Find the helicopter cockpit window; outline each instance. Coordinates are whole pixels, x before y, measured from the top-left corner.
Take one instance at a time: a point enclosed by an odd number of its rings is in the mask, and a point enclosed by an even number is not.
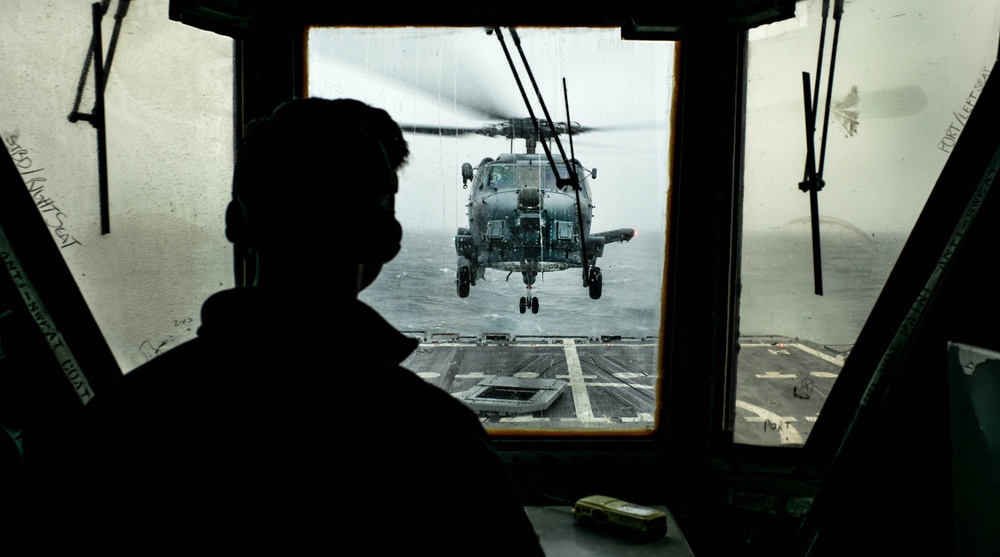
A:
[[[820,0],[797,1],[795,18],[750,30],[748,46],[740,327],[737,385],[759,384],[766,397],[737,388],[734,439],[741,444],[798,446],[806,443],[826,399],[850,354],[979,94],[996,61],[1000,28],[1000,3],[971,0],[847,0],[836,24],[836,3]],[[816,193],[818,214],[811,214],[811,192],[800,189],[807,160],[803,72],[808,73],[813,106],[818,107],[814,138],[816,169],[825,185]],[[817,281],[811,229],[816,218],[821,259]]]
[[[495,165],[490,168],[487,186],[494,189],[514,190],[520,182],[517,175],[516,168],[504,165]]]
[[[515,31],[555,125],[567,121],[566,105],[578,124],[574,137],[559,136],[568,157],[602,168],[601,181],[559,191],[545,147],[549,148],[563,177],[568,173],[555,139],[525,136],[535,129],[499,38],[504,35],[520,77],[527,75],[506,28],[488,33],[482,28],[379,28],[315,27],[308,32],[307,94],[326,98],[355,97],[387,110],[404,128],[432,133],[404,132],[412,155],[401,172],[396,214],[405,230],[401,252],[360,296],[398,328],[422,341],[420,348],[404,365],[474,408],[491,434],[600,432],[633,434],[653,431],[659,390],[659,363],[668,190],[671,99],[674,81],[674,43],[651,41],[622,41],[619,28],[520,28]],[[475,170],[470,184],[463,184],[463,163]],[[535,115],[544,115],[533,92],[529,97]]]
[[[572,185],[564,185],[560,188],[556,175],[546,160],[539,163],[533,160],[533,164],[525,164],[518,166],[518,182],[522,184],[537,184],[540,189],[554,191],[558,190],[567,191],[573,191]],[[565,178],[569,178],[569,173],[567,165],[558,161],[556,167],[560,177]],[[586,183],[582,174],[577,177],[581,182]],[[584,195],[589,195],[589,192],[584,192]]]

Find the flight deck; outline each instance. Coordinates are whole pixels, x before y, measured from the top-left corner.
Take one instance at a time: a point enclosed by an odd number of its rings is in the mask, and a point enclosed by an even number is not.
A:
[[[474,338],[440,334],[431,339],[418,332],[406,333],[422,341],[417,349],[402,365],[465,402],[477,412],[486,429],[652,431],[659,385],[657,376],[659,349],[656,339],[618,338],[520,337],[504,334],[484,334]],[[844,351],[783,337],[753,337],[741,341],[737,376],[735,442],[756,445],[803,445],[844,363]]]

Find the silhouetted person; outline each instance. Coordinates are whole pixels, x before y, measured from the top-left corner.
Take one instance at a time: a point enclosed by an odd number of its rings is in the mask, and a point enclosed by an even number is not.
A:
[[[251,124],[237,158],[226,233],[235,246],[239,287],[214,294],[204,304],[197,336],[129,373],[86,405],[78,434],[35,492],[44,522],[56,536],[75,535],[81,545],[112,543],[140,551],[158,547],[295,552],[301,550],[354,554],[539,555],[543,552],[502,463],[475,414],[452,396],[398,365],[417,347],[417,341],[400,333],[356,297],[399,250],[402,231],[393,214],[398,172],[410,153],[398,126],[385,111],[351,100],[300,99],[283,104],[272,115]]]

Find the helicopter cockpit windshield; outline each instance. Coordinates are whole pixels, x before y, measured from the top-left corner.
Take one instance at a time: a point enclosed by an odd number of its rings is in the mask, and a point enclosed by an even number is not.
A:
[[[479,184],[479,189],[489,188],[495,191],[510,190],[515,190],[528,184],[535,185],[546,191],[562,191],[566,193],[575,193],[572,187],[567,185],[559,186],[557,179],[550,166],[544,160],[518,161],[505,163],[502,157],[499,162],[489,166],[485,180]],[[577,173],[581,186],[581,196],[590,200],[590,189],[589,182],[582,168],[577,167]],[[559,173],[564,177],[568,175],[568,170],[564,164],[558,164]]]

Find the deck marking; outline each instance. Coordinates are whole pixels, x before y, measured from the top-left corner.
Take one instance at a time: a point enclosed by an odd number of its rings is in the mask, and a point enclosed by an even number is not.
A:
[[[575,346],[575,342],[571,339],[565,339],[563,342],[565,348],[566,362],[569,378],[569,382],[572,392],[577,418],[584,421],[589,421],[594,419],[591,404],[584,379],[578,353]]]
[[[786,349],[774,350],[776,349],[769,349],[768,352],[769,352],[773,355],[783,354],[788,355],[790,355],[790,352]]]
[[[769,371],[762,374],[754,374],[758,378],[777,379],[796,378],[798,374],[783,374],[779,372],[775,371]]]
[[[593,382],[586,384],[591,387],[612,388],[648,389],[653,389],[656,388],[652,385],[646,385],[634,383],[598,383]]]
[[[622,417],[620,418],[623,423],[645,423],[647,422],[652,423],[654,420],[652,414],[648,413],[639,413],[634,417]]]
[[[838,374],[828,372],[814,371],[809,373],[810,375],[821,378],[837,378]]]
[[[635,427],[636,425],[642,426],[647,424],[651,426],[655,423],[650,415],[645,413],[635,417],[618,417],[617,419],[605,416],[598,419],[583,420],[576,418],[555,418],[541,417],[537,418],[529,415],[506,417],[499,418],[498,422],[484,422],[488,430],[492,423],[507,424],[520,424],[525,423],[540,427],[546,426],[550,429],[564,429],[568,430],[580,428],[604,431],[611,429],[620,429],[631,431],[638,429],[650,429],[645,427]]]
[[[769,420],[773,423],[778,423],[783,424],[780,439],[783,444],[802,444],[803,441],[801,436],[794,427],[786,423],[794,420],[794,418],[783,418],[772,412],[760,407],[756,406],[737,400],[736,405],[737,407],[757,414],[759,418],[747,417],[747,421]]]
[[[831,356],[801,344],[795,343],[788,346],[793,346],[809,354],[841,367],[844,365],[844,360],[843,356]]]
[[[775,413],[776,419],[767,418],[760,416],[744,416],[745,421],[758,423],[768,421],[776,423],[794,422],[798,420],[792,416],[783,417],[777,416]]]
[[[829,362],[842,367],[845,360],[842,355],[832,356],[821,352],[799,343],[788,343],[779,345],[782,347],[794,347],[805,352]],[[765,343],[740,343],[740,347],[762,347],[777,346],[777,344]],[[777,350],[769,349],[770,353],[777,355],[777,353],[790,354],[785,350]]]

